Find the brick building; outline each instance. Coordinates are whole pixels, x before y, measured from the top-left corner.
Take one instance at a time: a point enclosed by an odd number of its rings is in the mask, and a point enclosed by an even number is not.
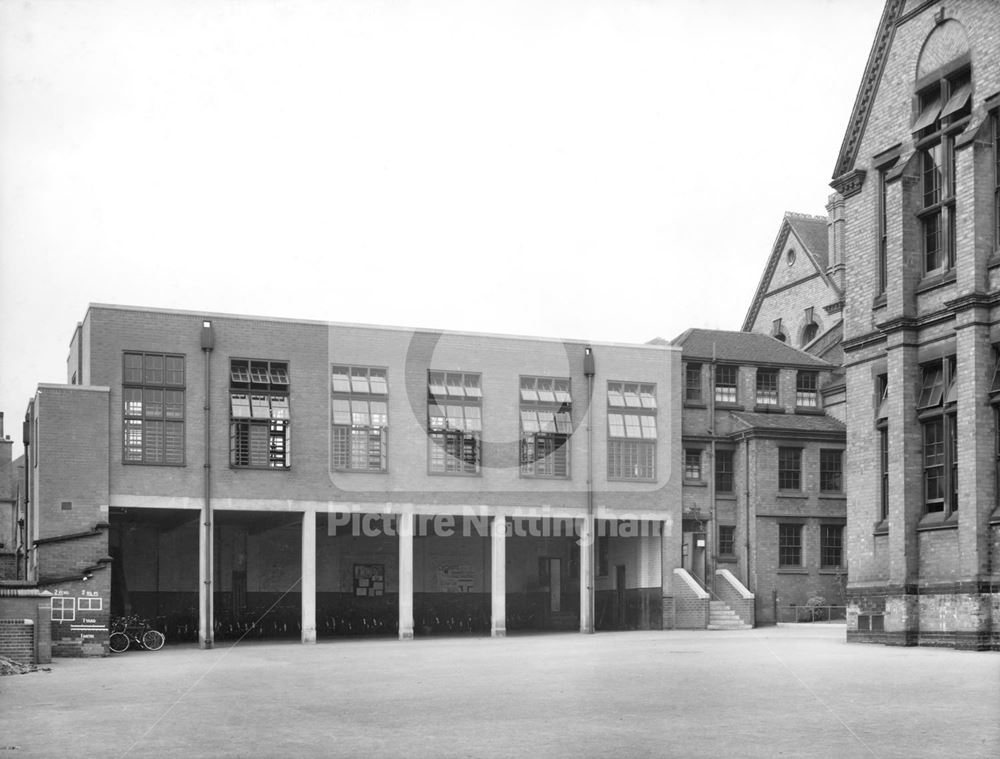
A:
[[[1000,648],[1000,514],[997,487],[1000,380],[1000,11],[995,0],[957,0],[950,3],[891,0],[887,1],[835,168],[830,216],[846,271],[843,347],[847,381],[849,573],[848,639],[902,645],[941,645],[975,649]]]
[[[690,616],[682,569],[679,350],[665,345],[624,345],[440,332],[92,305],[70,343],[66,385],[41,385],[28,408],[28,462],[32,544],[30,576],[52,594],[52,648],[56,656],[103,652],[109,613],[132,613],[159,620],[171,639],[190,637],[209,647],[216,637],[292,635],[307,642],[325,635],[386,631],[402,638],[438,631],[478,631],[501,635],[508,629],[597,629],[699,626]]]
[[[682,479],[683,567],[720,596],[718,569],[727,569],[754,594],[756,623],[789,621],[788,614],[779,618],[779,608],[806,605],[811,598],[822,597],[828,605],[842,605],[845,570],[843,547],[846,501],[843,485],[845,434],[844,424],[824,412],[821,388],[831,380],[835,366],[768,335],[742,332],[691,329],[672,342],[683,350]]]

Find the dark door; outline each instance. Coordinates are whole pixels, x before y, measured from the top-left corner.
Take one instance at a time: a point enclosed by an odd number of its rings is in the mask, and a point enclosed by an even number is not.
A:
[[[626,569],[625,565],[616,565],[615,600],[615,627],[618,629],[625,629],[626,625]]]

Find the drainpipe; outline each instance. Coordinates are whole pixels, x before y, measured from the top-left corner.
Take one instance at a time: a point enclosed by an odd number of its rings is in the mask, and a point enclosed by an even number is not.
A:
[[[200,539],[201,547],[199,564],[200,584],[199,588],[200,604],[199,648],[208,649],[213,648],[214,626],[214,595],[213,580],[214,558],[213,554],[214,542],[214,533],[212,521],[211,490],[211,365],[211,352],[214,347],[214,334],[211,321],[204,320],[201,333],[201,346],[203,351],[205,384],[204,393],[204,496],[200,522]]]
[[[716,345],[713,341],[712,354],[712,359],[710,367],[709,410],[709,420],[711,476],[708,481],[711,528],[712,532],[711,541],[711,571],[710,576],[706,578],[706,586],[710,588],[710,593],[715,594],[715,572],[717,568],[717,537],[718,533],[715,479],[716,463],[716,442],[715,395]],[[708,538],[706,530],[706,539]]]
[[[29,580],[30,555],[29,546],[30,524],[29,520],[30,506],[30,474],[33,468],[30,458],[31,453],[30,448],[32,424],[31,417],[32,404],[25,416],[22,428],[22,439],[24,447],[24,485],[23,512],[20,516],[19,526],[22,532],[22,546],[24,553],[24,569],[23,576],[19,579]]]
[[[596,373],[594,354],[591,346],[587,346],[585,350],[583,368],[588,384],[587,429],[587,518],[589,527],[583,534],[590,533],[590,545],[585,548],[591,553],[589,562],[581,561],[581,565],[587,564],[589,568],[584,579],[581,571],[581,582],[586,581],[587,585],[589,621],[581,632],[594,632],[595,616],[596,612],[595,601],[596,548],[597,534],[594,510],[593,461],[593,430],[592,419],[594,398],[593,393],[595,371]],[[585,612],[581,608],[581,616]],[[581,550],[585,549],[581,544]]]
[[[748,590],[752,590],[752,586],[750,580],[751,573],[750,568],[750,450],[749,452],[750,439],[746,437],[743,438],[745,458],[744,474],[745,480],[745,514],[746,518],[745,535],[745,584]]]

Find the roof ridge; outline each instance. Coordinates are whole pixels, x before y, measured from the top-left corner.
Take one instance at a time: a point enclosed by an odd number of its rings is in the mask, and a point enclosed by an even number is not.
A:
[[[813,220],[827,222],[829,218],[825,215],[816,215],[803,213],[801,212],[785,211],[785,218],[796,218]]]

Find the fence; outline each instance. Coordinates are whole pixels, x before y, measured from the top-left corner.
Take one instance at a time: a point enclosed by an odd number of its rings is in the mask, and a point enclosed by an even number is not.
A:
[[[794,605],[777,607],[777,622],[782,623],[834,622],[846,622],[846,607],[833,605],[821,606]]]

